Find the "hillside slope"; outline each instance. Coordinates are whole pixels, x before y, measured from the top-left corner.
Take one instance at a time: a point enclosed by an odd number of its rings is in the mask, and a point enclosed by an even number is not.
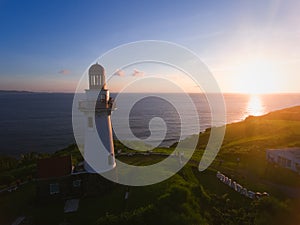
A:
[[[262,116],[250,116],[243,121],[226,125],[226,132],[222,146],[215,160],[211,166],[212,169],[218,170],[236,177],[242,182],[253,188],[263,188],[278,196],[284,197],[295,195],[300,196],[300,178],[298,174],[287,169],[279,167],[278,165],[269,163],[266,159],[266,149],[275,148],[300,147],[300,106],[275,111]],[[210,134],[210,129],[199,135],[198,148],[193,158],[199,161],[205,147]]]
[[[300,146],[300,105],[295,107],[289,108],[272,112],[262,116],[249,116],[243,121],[226,125],[226,132],[223,144],[220,152],[235,152],[239,153],[253,151],[263,151],[267,148],[293,147]],[[206,132],[200,134],[199,139],[198,148],[204,148],[210,134],[209,128]]]

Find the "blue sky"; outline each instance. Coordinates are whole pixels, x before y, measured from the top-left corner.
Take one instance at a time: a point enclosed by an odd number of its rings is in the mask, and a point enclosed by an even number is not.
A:
[[[299,92],[300,75],[298,75],[300,67],[300,28],[299,21],[300,2],[291,0],[253,1],[230,1],[100,1],[26,1],[0,0],[0,89],[71,92],[75,90],[76,84],[84,71],[95,59],[107,51],[119,45],[134,41],[145,40],[163,40],[177,43],[194,51],[208,66],[215,76],[222,90],[226,92],[242,92],[246,84],[252,83],[247,91],[268,92]],[[267,86],[259,85],[251,80],[258,78],[268,81],[275,79]]]

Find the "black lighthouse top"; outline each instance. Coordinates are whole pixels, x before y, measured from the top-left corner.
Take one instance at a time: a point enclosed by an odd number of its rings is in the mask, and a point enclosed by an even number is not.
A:
[[[89,89],[96,89],[100,90],[102,89],[106,89],[105,71],[103,67],[100,64],[96,63],[97,64],[93,64],[89,69]]]

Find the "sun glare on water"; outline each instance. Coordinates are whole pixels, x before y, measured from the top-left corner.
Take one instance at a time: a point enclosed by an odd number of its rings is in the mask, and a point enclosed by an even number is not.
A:
[[[261,97],[258,95],[250,95],[250,96],[247,107],[247,113],[248,115],[257,116],[263,115],[265,113],[265,109],[262,103]]]

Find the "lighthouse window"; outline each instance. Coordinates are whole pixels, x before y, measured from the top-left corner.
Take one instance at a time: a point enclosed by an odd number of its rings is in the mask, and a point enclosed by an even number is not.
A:
[[[108,157],[108,164],[110,165],[114,165],[115,161],[114,159],[114,155],[112,154],[111,153]]]
[[[291,167],[291,160],[287,160],[287,167]]]
[[[106,95],[104,94],[103,93],[100,97],[101,102],[105,102],[106,99]]]
[[[93,128],[93,118],[92,117],[88,117],[88,126],[89,128]]]

